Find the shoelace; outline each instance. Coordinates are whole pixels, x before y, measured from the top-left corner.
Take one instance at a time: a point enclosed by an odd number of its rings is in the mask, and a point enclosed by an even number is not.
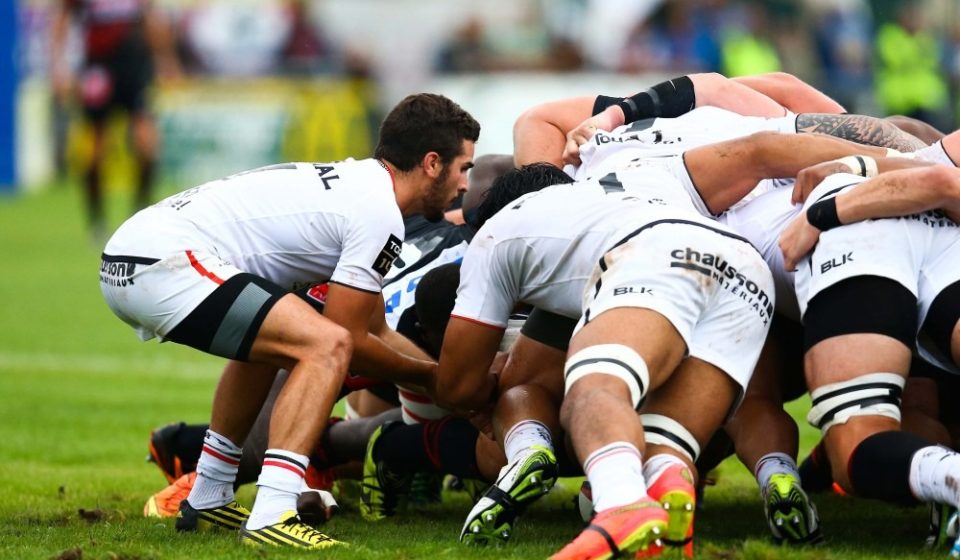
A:
[[[292,533],[299,538],[311,542],[315,540],[326,541],[332,540],[332,538],[313,528],[294,517],[289,520],[286,524],[290,526],[289,528]]]

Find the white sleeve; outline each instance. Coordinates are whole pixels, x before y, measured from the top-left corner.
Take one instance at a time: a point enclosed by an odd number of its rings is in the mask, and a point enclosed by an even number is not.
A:
[[[455,306],[451,315],[461,318],[500,328],[505,328],[516,301],[518,290],[514,276],[509,266],[510,259],[504,257],[505,243],[497,243],[495,237],[484,232],[482,228],[468,247],[461,266],[459,286]]]
[[[916,158],[925,161],[945,165],[952,167],[958,167],[957,165],[945,150],[941,141],[938,141],[928,146],[912,152]]]
[[[386,205],[372,204],[358,210],[348,221],[344,235],[340,258],[329,281],[365,291],[379,293],[382,288],[383,280],[401,251],[404,231],[402,219],[397,208]]]

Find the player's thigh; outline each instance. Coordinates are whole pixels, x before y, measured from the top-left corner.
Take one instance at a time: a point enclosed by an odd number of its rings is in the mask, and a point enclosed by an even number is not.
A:
[[[524,385],[535,385],[546,391],[552,399],[559,403],[563,394],[563,369],[566,357],[566,349],[560,349],[547,345],[521,334],[513,345],[508,359],[500,373],[498,383],[501,393],[513,387]]]
[[[250,361],[261,362],[280,365],[289,369],[300,361],[310,359],[334,360],[345,365],[349,362],[352,346],[349,331],[323,316],[296,294],[288,293],[281,297],[270,307],[257,330],[249,354]]]
[[[731,377],[714,365],[697,358],[688,358],[683,360],[666,382],[649,395],[641,410],[641,414],[653,414],[665,416],[678,422],[694,436],[701,448],[706,444],[714,432],[728,416],[741,388]]]

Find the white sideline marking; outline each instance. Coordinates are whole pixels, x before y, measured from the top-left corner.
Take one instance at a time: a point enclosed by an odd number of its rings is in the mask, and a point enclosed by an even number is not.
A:
[[[47,372],[74,371],[82,371],[94,373],[137,372],[181,373],[185,376],[195,377],[199,374],[219,375],[220,367],[215,360],[207,360],[176,358],[169,356],[152,356],[146,359],[129,357],[123,358],[107,354],[64,354],[49,352],[21,353],[0,351],[0,371],[13,368]]]

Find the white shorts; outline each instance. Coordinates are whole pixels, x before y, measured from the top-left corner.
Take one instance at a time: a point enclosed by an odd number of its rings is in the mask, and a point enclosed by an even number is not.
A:
[[[783,255],[778,243],[782,230],[800,213],[800,206],[794,206],[790,201],[792,189],[784,186],[764,193],[751,199],[747,204],[737,204],[719,217],[718,221],[727,226],[750,241],[762,255],[772,273],[776,290],[776,311],[781,314],[795,321],[799,321],[800,317],[794,287],[794,273],[784,270]]]
[[[118,317],[131,326],[142,340],[149,340],[155,337],[163,338],[216,290],[225,281],[243,271],[223,261],[215,255],[201,251],[180,251],[148,264],[149,259],[143,257],[105,254],[101,265],[100,280],[101,291],[109,307]]]
[[[583,302],[584,315],[576,330],[608,310],[626,307],[646,308],[657,312],[669,320],[685,341],[688,355],[699,358],[720,368],[745,390],[765,340],[774,308],[774,288],[770,272],[758,252],[744,239],[721,225],[704,220],[684,220],[650,225],[607,252],[588,283]]]
[[[876,276],[892,280],[902,285],[917,297],[918,326],[922,326],[933,301],[946,287],[960,280],[960,227],[939,212],[929,212],[906,217],[871,220],[835,228],[822,233],[815,249],[808,257],[801,260],[795,278],[796,290],[801,313],[805,313],[810,301],[821,292],[841,281],[860,276]],[[918,343],[918,349],[922,357],[931,363],[946,370],[960,374],[960,368],[926,344]],[[831,182],[829,178],[810,194],[807,206],[822,198],[824,194],[835,190],[840,183]]]

